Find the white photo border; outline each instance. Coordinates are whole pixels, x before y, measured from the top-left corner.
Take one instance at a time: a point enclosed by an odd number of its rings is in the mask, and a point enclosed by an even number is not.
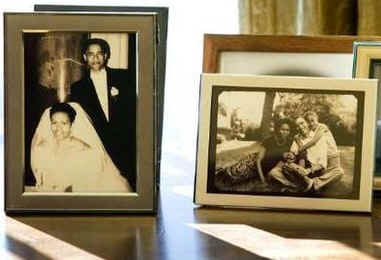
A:
[[[199,112],[199,120],[197,152],[196,177],[194,199],[195,203],[201,205],[210,205],[232,207],[251,207],[280,208],[314,210],[325,210],[348,211],[371,212],[373,167],[374,163],[373,159],[375,142],[374,141],[376,108],[377,80],[363,80],[324,78],[300,77],[266,76],[234,75],[224,74],[203,74],[201,80]],[[363,116],[363,132],[362,137],[361,172],[356,174],[360,174],[360,184],[359,199],[354,200],[344,199],[292,197],[282,196],[273,196],[209,193],[207,191],[208,165],[209,156],[210,126],[212,103],[212,91],[215,86],[219,86],[247,88],[279,88],[327,90],[355,91],[364,92],[364,99]]]

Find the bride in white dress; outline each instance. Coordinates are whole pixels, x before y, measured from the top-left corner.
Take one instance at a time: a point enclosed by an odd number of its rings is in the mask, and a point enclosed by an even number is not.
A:
[[[76,103],[58,103],[45,110],[41,118],[32,140],[31,153],[31,162],[32,170],[36,179],[36,190],[40,192],[66,192],[70,191],[75,192],[132,192],[131,187],[125,178],[120,173],[105,150],[85,111]]]

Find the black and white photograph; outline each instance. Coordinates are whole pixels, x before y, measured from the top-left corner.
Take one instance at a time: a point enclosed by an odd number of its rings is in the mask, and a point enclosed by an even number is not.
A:
[[[306,196],[338,198],[358,198],[359,175],[355,177],[356,164],[355,159],[356,147],[359,147],[357,139],[358,126],[358,95],[326,94],[330,91],[321,91],[313,93],[309,91],[294,91],[290,92],[269,90],[265,91],[255,89],[238,91],[222,88],[218,94],[217,101],[217,132],[215,144],[215,160],[210,160],[216,166],[210,165],[210,169],[214,168],[214,174],[208,179],[209,185],[209,192],[222,192],[285,195],[292,196]]]
[[[136,33],[55,32],[46,33],[24,33],[25,71],[26,128],[25,157],[28,167],[25,177],[26,189],[45,192],[134,192],[136,185],[136,115]]]
[[[155,212],[157,204],[156,189],[158,172],[159,144],[162,123],[158,123],[162,117],[163,103],[158,97],[162,97],[163,85],[158,86],[159,78],[162,85],[163,74],[158,77],[158,64],[165,64],[163,59],[157,57],[157,53],[164,54],[159,50],[156,37],[165,38],[157,29],[156,18],[157,12],[147,13],[9,13],[5,14],[5,126],[6,130],[5,149],[6,210],[14,212]]]
[[[372,182],[372,175],[369,171],[372,167],[372,142],[374,136],[370,128],[374,127],[375,109],[375,97],[366,95],[366,91],[376,93],[376,80],[361,80],[302,77],[221,75],[204,74],[201,89],[197,175],[196,182],[195,202],[201,204],[212,204],[226,206],[249,206],[285,208],[344,210],[358,210],[362,207],[369,211]],[[354,204],[363,200],[367,202],[353,208]],[[364,122],[371,122],[365,128]]]

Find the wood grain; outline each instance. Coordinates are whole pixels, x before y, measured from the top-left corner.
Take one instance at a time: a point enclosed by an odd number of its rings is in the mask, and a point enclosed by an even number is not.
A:
[[[162,191],[161,203],[157,217],[132,215],[48,215],[24,215],[9,217],[0,215],[3,227],[0,231],[1,240],[0,250],[11,259],[177,259],[287,259],[366,259],[373,260],[381,257],[381,248],[378,244],[381,240],[381,200],[376,198],[373,214],[362,214],[288,210],[256,210],[217,208],[213,207],[195,208],[190,197],[182,196],[171,191],[175,187],[171,185]]]
[[[204,41],[203,68],[203,73],[218,73],[220,54],[222,52],[282,52],[305,53],[353,53],[353,41],[381,41],[381,36],[288,36],[282,35],[278,36],[262,35],[224,35],[204,34]]]

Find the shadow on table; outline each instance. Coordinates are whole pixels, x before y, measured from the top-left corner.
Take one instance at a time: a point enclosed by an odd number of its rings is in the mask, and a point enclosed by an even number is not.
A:
[[[311,212],[271,210],[228,209],[207,207],[197,208],[193,205],[191,198],[173,193],[171,189],[161,190],[160,205],[157,216],[137,215],[34,215],[6,217],[6,228],[7,236],[5,242],[8,251],[17,256],[36,259],[51,259],[77,256],[87,259],[99,258],[112,259],[220,259],[292,259],[296,257],[307,259],[327,258],[346,259],[374,259],[370,256],[380,254],[381,248],[372,246],[373,241],[381,224],[377,219],[368,215],[345,213]]]
[[[161,201],[157,216],[137,215],[44,215],[30,215],[6,217],[6,230],[7,236],[5,237],[6,249],[13,255],[29,259],[69,259],[73,258],[88,259],[100,258],[109,259],[171,259],[176,260],[197,259],[231,259],[235,258],[244,259],[268,259],[194,229],[190,224],[194,223],[193,205],[191,199],[169,192],[162,192],[165,199]]]
[[[6,246],[8,251],[15,255],[28,256],[34,256],[31,258],[26,256],[25,259],[54,259],[74,256],[85,259],[101,258],[110,259],[126,259],[126,257],[133,259],[147,259],[157,251],[156,230],[156,221],[154,216],[95,216],[49,215],[47,216],[27,216],[7,217],[6,222]]]
[[[11,255],[16,257],[20,259],[33,259],[50,260],[54,258],[48,256],[42,252],[40,252],[31,246],[17,239],[13,238],[8,235],[6,235],[6,248],[10,253]]]

